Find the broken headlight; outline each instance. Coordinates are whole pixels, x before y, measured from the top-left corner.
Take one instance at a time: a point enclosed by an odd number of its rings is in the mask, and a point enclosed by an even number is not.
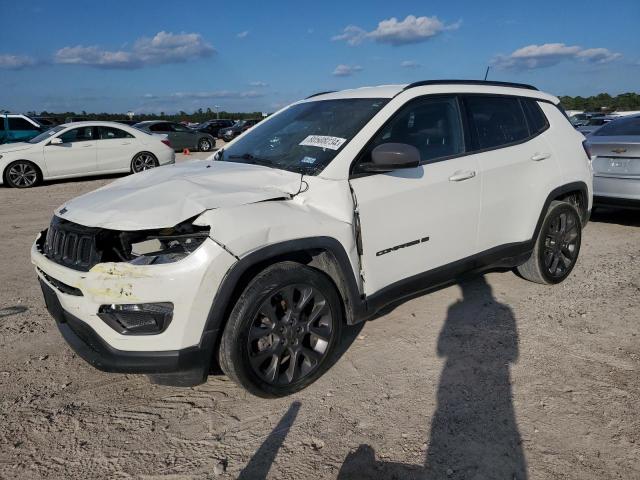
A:
[[[208,232],[204,231],[177,234],[163,234],[160,232],[155,235],[150,235],[131,244],[131,255],[133,258],[128,262],[135,265],[152,265],[171,263],[181,260],[196,250],[205,240],[208,236]]]

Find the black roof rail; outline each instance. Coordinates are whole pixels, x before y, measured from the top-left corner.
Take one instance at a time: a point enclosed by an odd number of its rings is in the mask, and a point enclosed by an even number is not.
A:
[[[318,96],[331,93],[333,93],[336,91],[323,91],[311,95],[305,98],[306,99],[312,98]]]
[[[509,82],[499,81],[471,80],[466,80],[454,79],[452,80],[428,80],[415,82],[404,87],[404,90],[420,86],[439,85],[448,85],[452,84],[457,85],[477,85],[496,86],[518,88],[533,90],[539,90],[535,87],[527,84]]]

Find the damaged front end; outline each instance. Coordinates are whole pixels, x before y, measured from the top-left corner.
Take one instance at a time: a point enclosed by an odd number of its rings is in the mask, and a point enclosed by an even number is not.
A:
[[[181,260],[196,250],[209,235],[210,227],[194,225],[191,219],[169,228],[134,231],[121,231],[95,227],[88,227],[54,216],[49,228],[40,237],[37,245],[43,255],[54,262],[66,267],[81,271],[88,271],[99,263],[116,262],[127,262],[134,265],[148,265],[172,263]]]

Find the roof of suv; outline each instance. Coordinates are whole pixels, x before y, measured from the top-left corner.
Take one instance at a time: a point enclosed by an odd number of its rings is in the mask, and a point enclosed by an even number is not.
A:
[[[392,98],[404,91],[418,87],[427,88],[434,93],[488,93],[525,96],[558,103],[559,101],[555,96],[539,91],[534,86],[523,84],[506,82],[471,80],[429,80],[408,84],[398,84],[364,87],[331,92],[322,92],[308,97],[305,101],[325,100],[351,98]]]

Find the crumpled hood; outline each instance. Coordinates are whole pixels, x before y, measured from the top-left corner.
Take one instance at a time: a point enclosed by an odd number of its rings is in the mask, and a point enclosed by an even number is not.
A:
[[[255,165],[226,162],[196,160],[175,165],[165,166],[127,176],[101,188],[71,200],[60,207],[55,212],[57,216],[83,225],[119,230],[138,230],[170,227],[210,209],[229,207],[296,195],[300,190],[302,179],[301,174]]]
[[[9,143],[0,145],[0,154],[15,152],[31,148],[34,145],[29,143],[23,142],[17,142],[15,143]]]

